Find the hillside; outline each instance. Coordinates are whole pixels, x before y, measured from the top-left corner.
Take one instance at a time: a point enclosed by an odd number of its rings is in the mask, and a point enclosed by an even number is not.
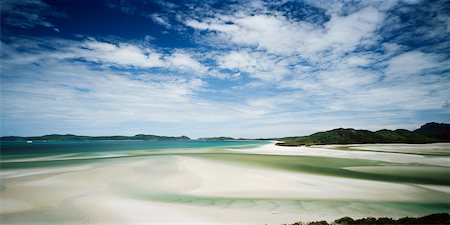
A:
[[[309,136],[289,137],[277,139],[283,143],[278,143],[278,145],[287,146],[312,145],[329,144],[355,144],[378,143],[404,143],[419,144],[449,141],[450,124],[427,123],[420,128],[414,131],[404,130],[406,129],[389,130],[385,129],[374,132],[366,130],[358,130],[350,128],[340,128],[322,132],[315,133]]]
[[[422,126],[418,129],[413,132],[419,134],[423,135],[442,141],[450,141],[450,124],[431,122],[433,123],[428,123]]]
[[[1,141],[60,141],[77,141],[100,140],[132,140],[155,141],[181,141],[190,140],[190,138],[186,136],[175,137],[167,136],[148,135],[140,134],[133,136],[83,136],[68,134],[63,135],[57,134],[29,137],[9,136],[1,137]]]

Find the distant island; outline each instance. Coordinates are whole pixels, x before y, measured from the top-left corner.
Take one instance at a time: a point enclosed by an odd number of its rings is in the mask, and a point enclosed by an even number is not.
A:
[[[431,122],[433,123],[428,123],[413,131],[402,129],[392,130],[384,129],[374,132],[367,130],[358,130],[350,128],[340,128],[322,132],[318,132],[308,136],[300,136],[280,138],[275,140],[280,141],[277,145],[284,146],[320,145],[331,144],[361,144],[384,143],[399,143],[420,144],[442,142],[450,142],[450,124]]]
[[[189,137],[185,136],[174,137],[170,136],[164,136],[150,135],[140,134],[132,136],[83,136],[68,134],[63,135],[59,134],[50,134],[52,135],[36,136],[31,137],[9,136],[1,137],[0,141],[81,141],[104,140],[125,140],[148,141],[187,141],[191,140]]]
[[[384,143],[401,143],[420,144],[442,142],[450,142],[450,124],[432,122],[428,123],[413,131],[402,129],[392,130],[384,129],[373,132],[368,130],[359,130],[351,128],[340,128],[322,132],[318,132],[307,136],[300,136],[277,138],[257,138],[253,139],[245,138],[236,138],[224,136],[216,137],[206,137],[195,139],[199,141],[216,141],[249,140],[274,140],[279,141],[276,145],[285,146],[320,145],[331,144],[361,144]],[[0,138],[1,141],[73,141],[118,140],[123,141],[127,140],[134,141],[188,141],[193,139],[186,136],[161,136],[155,135],[139,134],[132,136],[122,136],[118,135],[112,136],[87,136],[68,134],[51,134],[49,135],[25,137],[17,136],[5,136]]]
[[[219,141],[234,140],[238,140],[240,139],[236,139],[232,137],[225,137],[221,136],[223,137],[207,137],[199,138],[196,140],[205,141]]]
[[[274,139],[250,139],[246,138],[220,137],[205,137],[196,139],[192,139],[186,136],[178,136],[180,137],[172,136],[166,136],[150,135],[140,134],[132,136],[122,136],[118,135],[110,136],[87,136],[68,134],[49,134],[51,135],[35,136],[28,137],[16,136],[8,136],[0,137],[0,141],[74,141],[111,140],[117,140],[124,141],[128,140],[141,141],[187,141],[191,140],[204,141],[230,141],[253,140],[276,140]]]

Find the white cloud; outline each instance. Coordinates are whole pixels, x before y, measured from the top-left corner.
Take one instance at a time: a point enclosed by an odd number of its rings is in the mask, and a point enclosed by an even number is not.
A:
[[[325,87],[342,90],[346,90],[352,92],[361,88],[366,87],[371,84],[375,83],[379,78],[379,74],[371,72],[367,72],[362,70],[361,71],[347,70],[338,70],[334,71],[330,71],[324,72],[316,75],[320,81]]]
[[[110,63],[118,65],[130,66],[147,67],[162,67],[164,64],[161,58],[161,54],[156,52],[153,50],[140,48],[134,45],[128,44],[127,43],[115,44],[93,40],[87,40],[81,48],[77,48],[72,52],[74,57],[86,58],[86,60],[106,63]]]
[[[159,14],[155,13],[153,14],[151,14],[150,17],[154,22],[163,26],[169,29],[172,27],[167,18]]]
[[[177,68],[181,70],[188,70],[200,73],[206,73],[209,69],[203,65],[193,58],[192,57],[189,53],[178,51],[177,51],[164,58],[169,67]]]
[[[173,16],[186,25],[199,31],[192,38],[203,45],[196,49],[158,48],[149,47],[155,38],[147,36],[143,45],[135,42],[103,41],[91,38],[80,41],[57,39],[52,40],[17,38],[2,44],[2,121],[29,121],[31,125],[39,122],[52,124],[56,121],[66,127],[101,127],[103,131],[114,125],[120,132],[124,123],[150,124],[159,134],[169,126],[186,128],[185,123],[191,123],[192,132],[198,132],[201,136],[215,132],[219,135],[237,134],[241,136],[273,136],[296,135],[341,126],[376,127],[375,123],[388,125],[395,120],[414,117],[417,110],[438,110],[448,99],[449,79],[446,75],[450,66],[444,54],[433,53],[427,49],[415,50],[390,38],[388,44],[381,39],[384,25],[392,25],[399,21],[383,21],[397,2],[356,2],[354,6],[348,3],[324,1],[325,19],[303,21],[290,15],[272,11],[266,8],[269,3],[251,1],[243,7],[236,5],[229,11],[205,7],[192,9],[192,17],[186,20],[186,14]],[[151,14],[154,21],[169,28],[176,19],[165,17],[172,14]],[[174,32],[187,29],[173,23]],[[217,127],[217,131],[211,131],[211,127]],[[442,22],[446,27],[447,17]],[[200,125],[204,131],[197,130]]]
[[[347,107],[351,106],[374,110],[389,109],[401,109],[405,111],[409,111],[433,109],[439,109],[446,98],[447,94],[445,90],[449,86],[445,83],[445,79],[439,78],[433,78],[440,82],[432,84],[422,84],[416,81],[404,81],[404,83],[394,84],[384,84],[368,89],[362,89],[354,95],[349,96],[345,99],[342,99],[342,103]]]
[[[311,91],[315,94],[323,88],[346,89],[370,85],[378,81],[380,74],[365,71],[358,67],[364,67],[376,62],[374,53],[362,53],[357,55],[352,53],[357,47],[367,47],[377,43],[379,37],[376,31],[382,23],[384,16],[382,12],[372,7],[365,7],[345,16],[332,12],[330,20],[322,26],[303,21],[293,21],[277,13],[269,14],[259,14],[253,15],[246,11],[238,11],[231,15],[217,15],[213,18],[198,20],[187,20],[186,25],[198,30],[208,30],[215,38],[241,49],[222,53],[217,59],[218,65],[222,68],[245,73],[250,77],[267,82],[279,81],[272,84],[280,88],[298,88]],[[218,40],[211,40],[210,35],[206,41],[215,44]],[[312,73],[311,77],[305,78]]]
[[[442,60],[440,56],[435,54],[429,53],[425,53],[418,51],[409,51],[394,57],[387,62],[386,74],[392,78],[422,74],[428,70],[437,69],[443,69],[448,68],[450,65],[449,61]]]
[[[143,69],[156,68],[162,68],[174,71],[181,71],[194,73],[194,75],[201,74],[207,74],[208,68],[193,57],[193,53],[176,49],[171,53],[164,53],[151,48],[140,45],[128,43],[113,43],[96,40],[92,38],[81,42],[58,39],[43,41],[39,44],[57,47],[55,51],[48,51],[45,56],[44,54],[23,53],[21,61],[26,61],[30,63],[34,63],[47,58],[53,58],[61,60],[82,59],[91,62],[95,62],[103,66],[135,67]],[[30,40],[17,40],[18,45],[13,47],[19,47],[22,45],[26,48],[42,51],[37,44]],[[2,43],[5,48],[4,51],[7,55],[10,51],[13,55],[15,50],[11,48],[12,46],[6,45]]]
[[[127,43],[123,43],[115,44],[93,40],[84,41],[84,46],[72,48],[72,55],[69,56],[75,58],[81,57],[89,61],[114,64],[120,66],[131,66],[149,68],[159,67],[174,70],[187,71],[202,74],[207,72],[208,68],[192,57],[190,53],[186,51],[176,50],[172,53],[161,53],[153,49]]]
[[[278,81],[283,79],[289,72],[283,62],[280,62],[276,56],[270,55],[264,52],[252,52],[251,50],[247,49],[248,50],[232,51],[218,57],[218,62],[220,67],[225,69],[236,70],[249,73],[250,77],[256,78],[267,81]]]
[[[229,102],[225,104],[211,101],[203,96],[199,97],[207,84],[200,78],[171,74],[158,75],[153,73],[131,74],[108,68],[99,70],[81,62],[66,61],[67,55],[45,49],[36,50],[32,53],[20,51],[7,44],[1,51],[7,51],[8,58],[2,61],[2,84],[1,88],[2,96],[2,120],[34,124],[38,122],[52,124],[53,120],[66,127],[84,127],[88,126],[101,127],[119,126],[120,124],[134,121],[151,122],[181,123],[186,121],[197,122],[220,122],[256,118],[262,115],[259,110],[248,106],[243,106],[236,102]],[[176,52],[169,55],[163,60],[173,66],[184,67],[191,69],[198,69],[188,53]],[[126,46],[101,43],[90,44],[88,50],[95,49],[95,53],[100,52],[130,51],[136,54],[136,49]],[[114,63],[112,59],[99,57],[95,55],[98,60]],[[15,60],[19,58],[28,58],[30,54],[34,56],[28,60]],[[71,47],[73,42],[67,42]],[[49,129],[43,126],[39,129]]]
[[[2,93],[5,97],[2,102],[3,119],[12,117],[16,121],[32,120],[37,121],[49,121],[56,120],[66,125],[82,124],[87,123],[102,126],[116,125],[128,121],[142,121],[177,122],[189,119],[208,120],[214,119],[205,112],[204,116],[199,106],[195,106],[196,94],[203,89],[204,83],[201,79],[166,76],[162,79],[154,78],[153,74],[143,74],[150,79],[139,79],[142,77],[131,76],[109,70],[93,70],[82,64],[74,64],[49,58],[38,65],[32,64],[10,64],[5,61],[7,65],[3,72],[12,76],[2,82]],[[203,115],[198,118],[192,116],[196,114]]]
[[[298,102],[305,101],[304,108],[312,107],[316,104],[330,111],[339,111],[351,109],[386,109],[413,110],[410,101],[416,101],[419,109],[436,108],[446,97],[443,92],[436,92],[446,87],[425,84],[423,79],[400,79],[395,81],[383,80],[384,75],[391,76],[395,73],[412,74],[420,74],[431,69],[446,68],[437,56],[432,54],[412,54],[406,53],[393,58],[388,62],[385,61],[403,50],[402,46],[392,43],[383,44],[386,54],[365,50],[355,53],[356,49],[368,49],[377,45],[381,39],[378,29],[382,26],[386,11],[398,3],[382,6],[382,2],[376,2],[376,8],[367,3],[350,10],[348,5],[331,5],[327,8],[330,18],[323,26],[302,21],[294,21],[276,13],[252,14],[244,9],[229,15],[218,14],[214,17],[200,20],[187,20],[186,25],[198,30],[209,31],[209,34],[234,48],[241,48],[223,53],[217,59],[218,65],[222,68],[248,73],[248,76],[273,84],[278,88],[303,90],[303,96],[295,95],[289,96]],[[256,85],[246,84],[245,87],[261,88],[258,82],[252,82]],[[315,104],[305,100],[304,96],[315,100]],[[206,40],[215,45],[216,40],[210,40],[208,35]],[[385,72],[382,68],[384,64],[388,65]],[[433,96],[431,101],[427,101],[427,96]],[[349,14],[342,13],[345,8]],[[283,96],[277,95],[278,100]]]
[[[263,15],[255,15],[253,16],[246,15],[234,17],[228,16],[223,16],[205,21],[201,21],[188,20],[186,24],[196,29],[204,30],[208,30],[220,32],[221,36],[220,37],[237,44],[241,44],[255,46],[273,53],[280,53],[291,52],[295,49],[296,41],[292,34],[295,33],[295,24],[291,24],[283,17],[278,17]]]
[[[242,12],[232,16],[219,15],[215,18],[206,19],[203,21],[187,20],[186,25],[199,30],[207,30],[218,32],[218,37],[236,44],[254,46],[260,49],[266,50],[270,53],[285,55],[296,53],[305,58],[318,60],[321,56],[316,54],[330,51],[336,54],[351,51],[359,45],[367,45],[373,43],[375,36],[374,32],[380,25],[383,18],[383,14],[374,8],[368,7],[347,16],[332,15],[330,21],[327,22],[324,27],[309,23],[300,21],[289,21],[286,17],[278,15],[249,15]]]
[[[375,36],[374,31],[380,26],[383,19],[383,14],[375,8],[367,7],[347,16],[341,16],[333,15],[330,20],[325,26],[326,28],[325,35],[322,41],[326,43],[326,48],[332,48],[339,51],[350,51],[359,45],[369,45]]]

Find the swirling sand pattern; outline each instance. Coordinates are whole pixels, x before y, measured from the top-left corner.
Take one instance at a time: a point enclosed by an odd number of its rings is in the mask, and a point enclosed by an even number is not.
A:
[[[399,152],[377,151],[377,145],[365,145],[363,151],[358,151],[358,145],[349,150],[338,146],[326,146],[319,148],[292,148],[276,146],[272,143],[254,148],[226,148],[174,149],[158,151],[130,151],[96,154],[64,154],[44,157],[12,158],[2,159],[1,224],[114,224],[135,223],[158,224],[162,223],[177,224],[193,223],[216,224],[276,224],[323,219],[330,220],[345,216],[357,217],[374,216],[388,216],[392,217],[417,216],[438,212],[448,212],[450,208],[450,175],[447,155],[429,156],[408,153],[399,156]],[[446,144],[439,151],[450,151],[450,145]],[[415,148],[427,148],[433,145],[420,145]],[[375,150],[368,153],[367,149]]]

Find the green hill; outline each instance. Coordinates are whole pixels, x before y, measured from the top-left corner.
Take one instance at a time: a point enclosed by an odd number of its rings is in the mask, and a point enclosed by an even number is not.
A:
[[[426,136],[442,141],[450,141],[450,124],[431,122],[433,123],[428,123],[422,126],[418,129],[413,132],[419,134]]]
[[[366,130],[358,130],[350,128],[345,129],[343,128],[335,129],[323,132],[320,132],[307,136],[289,137],[277,139],[282,142],[277,145],[288,146],[313,145],[330,144],[357,144],[380,143],[405,143],[418,144],[440,142],[450,141],[450,124],[427,123],[420,128],[414,131],[404,130],[406,129],[389,130],[385,129],[374,132]]]

